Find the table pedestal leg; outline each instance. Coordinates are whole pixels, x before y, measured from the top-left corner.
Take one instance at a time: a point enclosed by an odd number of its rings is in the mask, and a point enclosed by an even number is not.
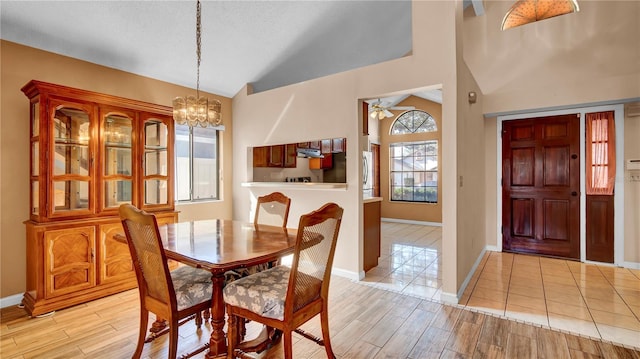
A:
[[[211,321],[212,331],[210,341],[209,350],[205,357],[205,358],[210,359],[222,356],[226,356],[227,352],[226,336],[223,329],[225,324],[225,309],[223,296],[224,278],[224,273],[212,275],[213,289],[212,293],[211,316]]]

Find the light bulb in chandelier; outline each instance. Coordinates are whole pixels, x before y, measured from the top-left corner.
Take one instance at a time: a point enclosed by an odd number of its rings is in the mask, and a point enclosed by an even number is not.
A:
[[[201,96],[198,100],[195,96],[187,96],[185,97],[176,97],[173,101],[173,117],[176,122],[181,125],[185,124],[191,127],[199,126],[201,127],[218,126],[222,123],[221,112],[221,102],[215,99],[210,99]]]

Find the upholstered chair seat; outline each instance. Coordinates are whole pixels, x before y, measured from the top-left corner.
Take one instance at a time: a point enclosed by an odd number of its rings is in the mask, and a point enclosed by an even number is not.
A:
[[[177,307],[178,311],[191,307],[201,303],[210,301],[212,297],[212,288],[211,273],[206,270],[186,266],[182,266],[170,272],[171,279],[176,293]]]

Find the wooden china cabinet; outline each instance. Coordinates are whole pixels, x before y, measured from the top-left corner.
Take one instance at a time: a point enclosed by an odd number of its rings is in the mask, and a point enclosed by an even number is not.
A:
[[[27,276],[27,289],[22,302],[30,315],[35,316],[136,287],[137,283],[127,245],[113,239],[114,234],[123,232],[118,214],[118,206],[123,203],[130,203],[156,215],[159,223],[175,222],[173,163],[174,126],[171,108],[168,107],[32,80],[21,89],[30,100],[30,217],[26,222]]]

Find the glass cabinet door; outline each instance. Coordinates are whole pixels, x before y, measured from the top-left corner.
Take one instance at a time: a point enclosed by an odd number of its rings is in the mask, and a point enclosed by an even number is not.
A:
[[[31,185],[31,215],[36,216],[40,216],[40,183],[39,179],[40,171],[40,104],[38,101],[31,103],[31,140],[30,138],[31,147],[30,151],[31,157],[30,175]]]
[[[120,204],[127,203],[131,203],[134,195],[133,190],[133,156],[132,152],[133,122],[134,114],[130,113],[110,112],[102,116],[102,122],[101,126],[102,136],[102,154],[103,158],[102,165],[102,209],[117,208]]]
[[[92,210],[94,205],[90,202],[93,159],[91,152],[91,146],[92,128],[90,118],[91,109],[89,105],[64,103],[57,106],[53,106],[51,126],[50,130],[52,139],[53,151],[49,152],[49,159],[52,169],[51,200],[50,205],[53,215],[71,215]]]
[[[173,201],[171,197],[172,193],[170,189],[169,176],[169,172],[172,168],[172,156],[169,152],[169,145],[172,141],[173,136],[169,126],[171,125],[171,118],[158,118],[152,117],[144,120],[143,125],[144,154],[143,161],[143,206],[159,206],[171,204]]]

